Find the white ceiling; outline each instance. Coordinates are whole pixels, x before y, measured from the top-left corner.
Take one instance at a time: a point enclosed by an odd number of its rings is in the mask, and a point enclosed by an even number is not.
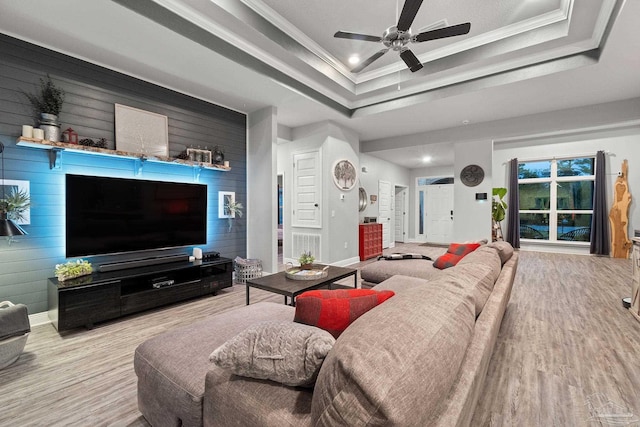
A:
[[[381,140],[389,141],[385,149],[367,152],[408,167],[422,167],[418,159],[431,153],[436,165],[451,164],[450,146],[433,137],[451,129],[552,111],[640,97],[640,40],[635,29],[640,13],[640,0],[504,0],[493,2],[429,0],[423,3],[413,24],[414,34],[427,25],[444,19],[450,25],[471,21],[471,31],[468,35],[408,45],[425,65],[418,73],[410,73],[396,52],[390,51],[358,75],[349,72],[348,56],[356,53],[366,58],[382,47],[376,43],[333,38],[335,31],[340,30],[377,35],[396,22],[397,10],[405,1],[371,0],[135,0],[58,0],[54,2],[25,0],[1,3],[0,26],[1,32],[246,113],[268,106],[277,106],[279,123],[292,128],[328,119],[359,133],[363,150]],[[420,133],[414,146],[394,149],[393,137]]]

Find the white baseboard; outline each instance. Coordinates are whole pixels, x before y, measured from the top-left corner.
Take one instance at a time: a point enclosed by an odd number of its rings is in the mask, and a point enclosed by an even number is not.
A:
[[[30,325],[31,327],[51,323],[51,321],[48,316],[48,312],[40,312],[33,314],[29,315],[29,319]]]

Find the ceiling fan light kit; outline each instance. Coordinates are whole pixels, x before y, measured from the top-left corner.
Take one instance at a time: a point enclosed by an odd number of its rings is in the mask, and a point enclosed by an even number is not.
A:
[[[396,26],[392,26],[386,29],[381,37],[363,34],[341,31],[335,32],[334,37],[355,40],[373,42],[380,42],[386,47],[363,61],[357,66],[350,71],[353,73],[359,73],[390,50],[399,52],[401,58],[413,73],[424,67],[407,45],[410,43],[416,43],[467,34],[470,30],[470,23],[466,23],[425,31],[413,36],[410,28],[422,3],[423,0],[406,0]]]

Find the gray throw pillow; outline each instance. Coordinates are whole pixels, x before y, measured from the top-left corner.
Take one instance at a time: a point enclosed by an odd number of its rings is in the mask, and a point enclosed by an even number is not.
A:
[[[216,349],[210,356],[210,360],[218,366],[228,370],[237,375],[260,379],[267,379],[291,386],[313,386],[323,361],[333,346],[335,340],[331,334],[317,327],[292,322],[280,321],[265,321],[251,326]]]

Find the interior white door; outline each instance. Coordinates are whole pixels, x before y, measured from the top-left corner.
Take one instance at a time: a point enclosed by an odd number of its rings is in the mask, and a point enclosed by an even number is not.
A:
[[[293,154],[293,185],[292,194],[293,198],[292,221],[292,227],[322,228],[320,209],[320,204],[322,191],[320,175],[321,167],[320,153],[317,151]]]
[[[403,189],[396,193],[395,202],[395,214],[394,235],[395,241],[400,242],[405,242],[406,235],[405,232],[405,224],[406,216],[405,203],[407,195],[407,189]]]
[[[386,181],[379,181],[378,195],[379,213],[378,222],[382,223],[383,241],[383,248],[390,248],[390,231],[391,209],[391,184]]]
[[[426,241],[436,243],[448,243],[451,241],[453,232],[453,212],[454,200],[453,196],[454,184],[444,184],[442,185],[431,185],[426,188],[426,207],[425,211],[426,219]]]

